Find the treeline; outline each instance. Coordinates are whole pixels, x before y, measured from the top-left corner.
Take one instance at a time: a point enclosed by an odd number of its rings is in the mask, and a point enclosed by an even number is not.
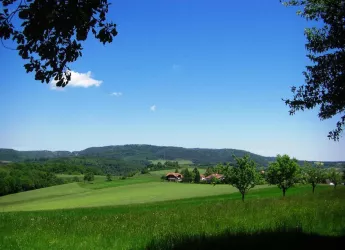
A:
[[[180,166],[178,162],[176,161],[166,161],[162,164],[161,162],[156,163],[158,164],[151,163],[146,166],[147,171],[165,170],[168,169],[180,169]]]
[[[67,158],[45,159],[40,159],[36,161],[26,161],[27,164],[33,163],[37,163],[42,164],[44,168],[55,173],[66,174],[83,174],[86,172],[92,172],[96,175],[104,175],[109,173],[113,175],[125,175],[130,173],[134,171],[139,171],[146,166],[149,162],[144,160],[140,161],[127,161],[120,159],[114,159],[91,157],[65,157]]]
[[[333,167],[329,168],[325,168],[324,164],[316,162],[312,164],[313,163],[306,162],[301,166],[297,160],[286,155],[278,155],[275,161],[270,163],[267,169],[260,168],[250,157],[248,154],[242,157],[233,156],[235,164],[218,164],[217,166],[207,168],[204,176],[213,176],[205,182],[200,178],[200,174],[197,168],[194,168],[193,171],[189,171],[188,168],[184,169],[180,172],[183,175],[182,182],[195,183],[213,183],[214,185],[219,183],[230,184],[238,189],[242,196],[242,200],[244,200],[244,196],[249,190],[257,185],[264,184],[277,185],[282,191],[284,197],[287,190],[291,187],[298,183],[305,184],[310,184],[313,192],[314,192],[317,185],[321,183],[329,183],[335,187],[345,181],[345,169]],[[164,175],[161,179],[165,179]]]
[[[0,168],[0,196],[15,193],[37,189],[51,186],[56,185],[64,184],[65,182],[63,179],[57,178],[55,174],[51,172],[40,169],[35,169],[28,167],[24,164],[12,164]]]

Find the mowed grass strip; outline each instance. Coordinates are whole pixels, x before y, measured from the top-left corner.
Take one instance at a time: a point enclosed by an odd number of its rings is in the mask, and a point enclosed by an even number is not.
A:
[[[319,187],[314,195],[311,192],[311,188],[302,186],[288,190],[286,199],[281,198],[281,192],[278,188],[254,190],[250,193],[257,194],[253,196],[248,195],[247,199],[243,204],[238,193],[230,194],[226,196],[214,196],[210,198],[198,198],[138,205],[132,205],[113,207],[83,208],[77,209],[45,211],[0,213],[0,249],[172,249],[186,238],[192,238],[197,239],[195,243],[202,242],[206,239],[222,235],[226,232],[231,235],[244,234],[252,235],[264,231],[275,232],[282,229],[297,228],[302,232],[330,236],[343,235],[345,222],[345,187],[340,187],[335,190],[330,187]],[[274,237],[264,243],[267,247],[280,243]]]
[[[106,178],[100,179],[90,182],[80,182],[78,183],[81,187],[91,189],[102,189],[106,188],[123,186],[137,184],[153,182],[158,182],[161,180],[155,175],[147,174],[141,175],[143,174],[140,174],[133,177],[128,178],[124,179],[125,180],[119,178],[118,176],[112,176],[112,181],[106,181]]]
[[[25,192],[2,197],[0,199],[0,211],[21,211],[44,210],[85,207],[108,206],[122,205],[136,203],[144,203],[180,199],[225,194],[229,194],[237,191],[234,187],[227,185],[192,184],[175,183],[167,182],[147,182],[145,183],[135,184],[110,187],[99,189],[82,188],[78,184],[74,183]],[[255,188],[267,188],[268,186],[263,185]],[[128,180],[121,180],[124,184],[127,181],[131,182],[129,178]],[[96,184],[86,184],[89,185],[98,185]]]

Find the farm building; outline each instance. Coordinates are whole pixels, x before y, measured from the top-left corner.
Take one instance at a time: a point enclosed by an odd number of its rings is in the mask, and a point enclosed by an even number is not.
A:
[[[205,178],[206,181],[209,182],[211,181],[212,177],[214,177],[219,180],[221,181],[224,180],[224,176],[221,174],[212,174],[206,177]]]
[[[182,181],[183,175],[179,173],[167,173],[166,176],[166,180],[171,181]]]
[[[206,181],[206,179],[205,175],[201,174],[200,175],[200,181]]]

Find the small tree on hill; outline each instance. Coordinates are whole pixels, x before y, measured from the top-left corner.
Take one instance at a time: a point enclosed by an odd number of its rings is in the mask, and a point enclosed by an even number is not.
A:
[[[292,159],[287,155],[277,155],[277,157],[276,162],[271,163],[269,166],[267,173],[267,181],[271,184],[275,184],[282,190],[284,198],[287,190],[291,187],[297,182],[298,178],[298,174],[300,170],[300,168],[298,164],[296,159]]]
[[[231,169],[230,172],[230,182],[234,187],[238,189],[242,196],[242,201],[244,201],[245,194],[252,188],[255,187],[257,179],[256,165],[254,161],[250,159],[249,155],[245,155],[245,156],[241,158],[237,158],[236,156],[233,156],[236,162],[236,166]]]
[[[322,168],[322,165],[324,164],[319,163],[315,163],[315,165],[314,166],[309,163],[306,162],[305,165],[304,170],[306,181],[311,184],[312,188],[312,192],[314,193],[316,185],[320,183],[321,183],[324,172]]]
[[[81,180],[76,176],[73,177],[73,182],[79,182]]]
[[[328,177],[330,181],[334,184],[334,190],[338,184],[341,183],[341,179],[342,179],[340,172],[338,172],[335,168],[331,168],[328,173]]]
[[[194,183],[200,183],[200,178],[201,180],[200,173],[196,167],[193,169],[194,177],[194,181],[193,179]]]
[[[108,181],[112,181],[112,177],[110,173],[109,172],[106,176],[106,180]]]
[[[175,170],[175,173],[179,173],[179,171],[177,167]]]
[[[87,172],[84,176],[84,181],[86,181],[90,182],[94,180],[94,174],[91,172]]]

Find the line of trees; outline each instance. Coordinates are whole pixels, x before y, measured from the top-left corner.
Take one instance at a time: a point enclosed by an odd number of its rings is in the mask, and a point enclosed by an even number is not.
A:
[[[0,170],[0,196],[26,191],[47,187],[55,185],[58,185],[66,183],[66,181],[62,179],[57,177],[54,173],[36,169],[32,169],[19,165],[15,165],[17,166],[9,168],[1,167]]]
[[[180,165],[179,165],[178,161],[165,161],[164,163],[158,162],[157,164],[151,163],[146,166],[146,170],[144,171],[154,171],[158,170],[173,169],[180,169]]]
[[[337,168],[324,168],[323,163],[316,163],[312,164],[306,161],[301,167],[295,158],[291,158],[287,155],[277,155],[275,162],[270,163],[266,171],[261,168],[251,159],[249,155],[246,155],[242,157],[233,156],[235,164],[231,166],[228,164],[218,164],[217,166],[207,168],[205,175],[206,176],[213,174],[222,174],[223,176],[221,181],[215,177],[208,182],[215,184],[219,183],[230,184],[239,190],[243,201],[248,191],[258,185],[267,183],[271,185],[276,185],[281,190],[284,198],[288,189],[299,183],[311,185],[313,194],[318,184],[329,182],[333,183],[335,189],[345,178],[345,168],[343,174]],[[180,172],[183,176],[182,182],[191,183],[200,183],[200,174],[197,168],[190,172],[187,167]]]

